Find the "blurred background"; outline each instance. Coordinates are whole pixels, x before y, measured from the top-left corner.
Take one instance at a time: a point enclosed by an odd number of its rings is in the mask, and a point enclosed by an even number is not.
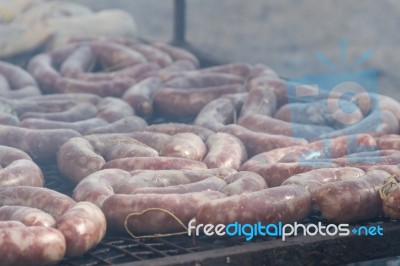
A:
[[[199,51],[220,63],[238,61],[267,64],[277,71],[280,76],[287,78],[294,78],[310,75],[371,69],[377,71],[379,93],[389,95],[400,101],[400,78],[398,72],[400,58],[397,54],[400,40],[397,27],[400,23],[400,1],[391,0],[379,1],[368,0],[360,1],[338,1],[288,0],[276,1],[254,0],[249,1],[231,0],[187,0],[186,5],[186,40]],[[174,1],[142,0],[76,0],[71,2],[87,5],[96,10],[108,8],[121,8],[133,15],[138,26],[140,37],[150,41],[171,41],[173,34]],[[356,67],[351,65],[368,49],[373,54]],[[315,59],[318,52],[330,59],[336,66],[329,66]],[[345,59],[343,62],[339,43],[343,39],[348,45]]]

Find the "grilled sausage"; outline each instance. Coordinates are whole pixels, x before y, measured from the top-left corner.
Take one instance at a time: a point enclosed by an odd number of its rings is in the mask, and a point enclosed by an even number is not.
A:
[[[382,214],[382,201],[379,194],[379,190],[383,183],[391,174],[381,170],[375,170],[369,172],[363,177],[357,179],[351,180],[340,181],[326,184],[315,190],[313,195],[314,201],[317,205],[323,217],[331,222],[340,223],[347,223],[367,220]]]
[[[209,137],[206,144],[208,151],[206,156],[203,161],[209,168],[214,168],[225,167],[229,168],[238,169],[247,159],[247,152],[242,142],[237,138],[229,134],[220,132]]]

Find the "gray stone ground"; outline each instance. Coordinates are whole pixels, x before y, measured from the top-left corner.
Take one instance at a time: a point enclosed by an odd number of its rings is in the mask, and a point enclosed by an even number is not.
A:
[[[272,1],[252,0],[248,1],[232,0],[187,0],[187,40],[198,49],[221,62],[243,61],[268,64],[283,77],[291,78],[307,75],[372,69],[378,72],[378,91],[383,94],[390,95],[400,100],[400,76],[398,72],[400,57],[398,51],[400,40],[398,29],[400,22],[400,1],[390,0],[379,1],[369,0],[358,1],[312,0],[290,0]],[[76,0],[75,2],[87,4],[95,9],[114,8],[122,8],[133,14],[139,27],[139,35],[147,40],[167,41],[172,38],[173,0]],[[339,44],[340,39],[345,39],[348,44],[347,63],[353,62],[365,51],[369,49],[373,52],[372,56],[357,67],[353,67],[340,65],[341,59]],[[335,62],[340,64],[338,68],[331,68],[316,60],[315,53],[319,51]]]

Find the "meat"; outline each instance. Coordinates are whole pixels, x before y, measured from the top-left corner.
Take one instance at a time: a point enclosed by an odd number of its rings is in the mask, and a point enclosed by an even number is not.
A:
[[[21,206],[2,206],[0,209],[0,221],[18,221],[22,223],[27,226],[35,226],[54,227],[56,222],[53,217],[49,214],[39,209]]]
[[[9,126],[0,126],[0,145],[4,145],[14,147],[28,153],[35,162],[49,163],[54,162],[58,150],[68,139],[79,136],[81,135],[74,130],[64,129],[56,129],[42,130],[21,128]]]
[[[144,169],[152,170],[185,169],[190,169],[194,170],[199,169],[205,169],[208,167],[205,163],[198,161],[183,158],[171,157],[132,157],[128,158],[124,158],[112,160],[106,163],[103,167],[103,169],[114,168],[118,168],[126,171],[130,171]]]
[[[113,195],[106,199],[102,208],[111,227],[123,232],[129,232],[132,236],[143,235],[168,234],[168,233],[187,232],[186,224],[194,217],[199,206],[204,203],[211,200],[223,197],[223,194],[215,191],[199,192],[181,194],[157,194]]]
[[[400,215],[399,194],[400,196],[399,189],[399,177],[395,175],[396,176],[391,176],[386,179],[383,185],[379,190],[381,201],[382,199],[382,204],[384,215],[391,218],[392,219],[400,219]]]
[[[143,156],[153,157],[158,156],[158,152],[144,144],[132,138],[122,135],[104,134],[106,135],[91,135],[80,138],[73,138],[67,141],[60,149],[57,155],[57,161],[60,171],[66,176],[76,183],[88,175],[101,169],[105,166],[107,160],[117,160],[120,158],[137,156],[136,157],[144,158]]]
[[[277,106],[277,100],[275,95],[273,91],[265,88],[266,87],[258,87],[249,91],[248,95],[242,106],[240,113],[239,120],[249,115],[254,114],[258,114],[262,115],[271,116],[275,113]]]
[[[245,128],[245,127],[238,125],[231,124],[224,127],[219,130],[222,132],[228,133],[240,139],[245,146],[248,153],[249,157],[261,153],[269,151],[274,149],[292,146],[302,145],[306,145],[308,143],[305,139],[297,138],[293,138],[288,136],[268,134],[268,133],[255,132]]]
[[[209,201],[202,204],[198,209],[196,213],[196,224],[214,224],[212,225],[222,224],[227,225],[236,222],[242,224],[255,224],[259,222],[263,224],[276,223],[280,222],[285,223],[299,222],[308,216],[311,210],[311,195],[305,188],[295,185],[290,185],[273,188],[269,188],[254,192],[237,195]]]
[[[382,186],[384,182],[391,174],[381,170],[375,170],[369,172],[364,176],[357,179],[340,181],[326,184],[315,190],[313,196],[314,201],[317,205],[323,217],[331,222],[340,223],[348,223],[366,220],[382,214],[382,201],[379,194],[379,190]]]
[[[66,251],[66,245],[64,236],[61,232],[53,228],[41,226],[28,226],[16,221],[10,222],[0,222],[0,244],[2,251],[0,254],[0,258],[2,265],[6,266],[25,265],[54,265],[62,260]]]
[[[193,133],[179,133],[170,137],[165,146],[161,149],[160,154],[162,156],[166,156],[184,158],[201,161],[204,157],[207,151],[207,149],[202,139]]]
[[[173,135],[179,133],[189,132],[194,133],[200,137],[201,137],[203,141],[207,141],[208,137],[214,133],[212,130],[199,126],[180,123],[165,123],[163,124],[157,124],[148,126],[145,130],[147,131],[154,132],[162,133],[170,135]]]
[[[230,175],[224,178],[224,181],[228,184],[219,191],[229,196],[239,194],[252,192],[262,190],[267,188],[267,184],[261,176],[255,173],[247,171],[240,171],[240,172]]]
[[[225,98],[219,98],[212,101],[205,106],[199,113],[194,121],[194,124],[200,126],[211,129],[212,131],[217,131],[226,125],[232,123],[234,119],[235,115],[235,107],[229,99]]]
[[[303,138],[307,140],[313,140],[318,138],[323,134],[328,134],[334,131],[331,127],[325,126],[304,125],[295,123],[291,123],[279,120],[268,116],[256,114],[250,114],[239,121],[239,125],[251,130],[258,132],[288,136],[296,138]]]
[[[156,92],[154,96],[154,104],[158,113],[164,117],[177,119],[190,118],[196,117],[203,107],[207,105],[211,101],[218,98],[224,94],[244,92],[245,90],[243,86],[238,84],[234,84],[230,85],[226,85],[189,90],[172,88],[164,88]]]
[[[69,197],[60,193],[49,189],[25,186],[19,186],[15,187],[5,188],[0,189],[0,205],[15,205],[36,208],[49,214],[56,220],[55,228],[64,235],[66,246],[66,256],[76,256],[84,253],[99,243],[104,236],[106,228],[106,220],[104,215],[98,207],[89,202],[81,202],[77,203]]]
[[[220,132],[209,137],[206,144],[207,146],[208,152],[206,156],[203,161],[209,168],[215,168],[224,167],[236,169],[239,169],[243,162],[247,160],[247,152],[242,142],[237,138],[229,134]]]

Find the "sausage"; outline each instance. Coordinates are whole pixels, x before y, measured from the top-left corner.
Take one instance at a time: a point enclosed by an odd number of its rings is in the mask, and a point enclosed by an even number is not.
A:
[[[50,93],[54,91],[54,86],[55,81],[61,77],[61,76],[52,65],[53,64],[53,60],[50,54],[40,54],[33,57],[29,62],[27,69],[31,75],[35,78],[41,89],[44,93]]]
[[[155,47],[169,54],[171,58],[175,61],[182,60],[186,60],[191,62],[196,67],[200,66],[198,59],[191,53],[183,49],[166,44],[162,43],[155,43],[151,45],[151,46]]]
[[[365,115],[374,111],[375,110],[386,110],[392,112],[400,122],[400,103],[391,97],[384,95],[375,94],[373,93],[363,92],[355,95],[352,100],[358,103],[360,109],[363,113]]]
[[[56,221],[70,208],[75,204],[75,201],[71,198],[59,192],[50,189],[38,187],[26,186],[16,186],[14,187],[0,188],[0,206],[9,205],[16,205],[30,207],[39,209],[51,215]]]
[[[351,102],[339,99],[326,99],[308,103],[290,103],[282,106],[276,113],[274,117],[284,121],[304,124],[308,124],[324,126],[330,126],[336,129],[339,129],[359,122],[364,118],[363,114],[357,106]]]
[[[312,140],[317,138],[323,134],[327,135],[333,132],[333,128],[326,126],[303,125],[301,124],[291,123],[279,120],[268,116],[256,114],[250,114],[239,121],[239,125],[251,130],[258,132],[260,132],[279,135],[283,135],[298,138],[303,138],[307,140]]]
[[[244,102],[240,112],[239,120],[251,114],[259,114],[268,116],[272,116],[275,112],[277,107],[277,100],[275,95],[273,91],[262,87],[258,87],[250,90],[246,99]]]
[[[383,150],[389,149],[400,150],[400,135],[390,134],[389,135],[385,135],[376,139],[378,149]]]
[[[89,45],[83,45],[76,48],[76,50],[69,55],[62,63],[60,67],[60,72],[62,76],[70,77],[75,78],[80,74],[85,72],[92,68],[96,62],[96,58]]]
[[[273,188],[269,188],[254,192],[241,194],[214,200],[203,203],[198,209],[195,216],[197,224],[223,224],[227,225],[236,222],[240,224],[255,224],[259,222],[263,224],[276,223],[280,222],[285,223],[299,222],[308,216],[311,211],[311,195],[305,188],[295,185],[289,185]]]
[[[351,180],[364,177],[365,173],[362,169],[347,167],[342,168],[326,168],[311,170],[311,171],[294,175],[285,180],[281,185],[298,185],[303,187],[307,189],[313,197],[316,190],[321,187],[325,184],[332,182],[336,182],[346,180]],[[313,210],[318,211],[317,203],[313,200]]]
[[[154,63],[142,63],[123,68],[118,70],[109,72],[106,68],[103,72],[97,71],[99,72],[86,73],[88,72],[82,73],[78,73],[73,79],[89,82],[97,82],[111,80],[115,80],[123,78],[130,78],[135,81],[142,76],[149,72],[156,71],[160,69],[158,65]]]
[[[316,189],[328,183],[346,180],[351,180],[360,178],[364,176],[365,172],[361,169],[349,167],[344,167],[342,168],[332,168],[318,169],[314,170],[304,173],[294,175],[284,181],[281,185],[299,185],[304,187],[308,189],[312,195]]]
[[[72,181],[75,182],[79,182],[83,178],[96,171],[100,170],[106,163],[103,157],[95,152],[93,146],[87,139],[79,137],[75,137],[77,138],[72,138],[62,145],[57,154],[57,164],[61,173]]]
[[[81,135],[74,130],[64,129],[41,130],[21,128],[8,126],[0,126],[0,145],[4,145],[14,147],[28,153],[35,162],[44,163],[48,164],[55,161],[55,157],[58,150],[68,139],[79,136]]]
[[[18,126],[19,122],[20,122],[18,118],[14,115],[5,113],[0,113],[0,123],[1,125]]]
[[[223,180],[217,177],[212,176],[202,180],[191,183],[185,184],[174,185],[162,187],[146,187],[138,188],[135,190],[128,192],[126,188],[122,185],[120,189],[119,189],[117,193],[128,194],[134,194],[132,193],[139,194],[181,194],[197,192],[210,191],[220,191],[227,184]],[[129,187],[129,182],[128,185]]]
[[[44,180],[43,175],[41,170],[33,161],[25,159],[20,159],[11,163],[4,168],[0,170],[0,183],[1,187],[7,187],[23,185],[27,186],[31,186],[44,187]]]
[[[210,87],[199,89],[193,89],[189,90],[170,88],[164,88],[156,92],[154,96],[154,105],[160,115],[170,118],[194,118],[201,110],[201,109],[211,101],[225,94],[232,93],[244,92],[244,86],[237,84],[233,84],[231,85],[226,85],[214,87]]]
[[[312,142],[306,145],[307,150],[299,150],[292,152],[288,152],[285,156],[280,159],[280,162],[291,162],[312,160],[325,159],[337,158],[355,153],[371,151],[375,150],[377,146],[375,139],[371,135],[365,134],[358,134],[354,135],[342,136],[331,139],[325,139]]]
[[[106,216],[108,222],[111,227],[119,231],[125,231],[128,229],[130,233],[135,235],[152,234],[162,234],[186,231],[177,221],[177,219],[185,226],[195,215],[199,205],[211,200],[223,197],[223,194],[215,191],[199,192],[181,194],[145,194],[123,195],[113,195],[106,199],[102,209]],[[174,218],[171,213],[177,218]],[[120,206],[117,208],[114,206]]]
[[[71,78],[65,77],[58,77],[52,82],[54,89],[49,92],[56,93],[76,93],[80,92],[87,93],[92,93],[98,95],[102,97],[110,96],[119,97],[131,86],[135,83],[134,79],[127,77],[122,77],[118,79],[112,80],[88,81],[76,80]]]
[[[12,110],[19,116],[20,116],[27,112],[38,112],[43,113],[58,112],[65,111],[74,106],[81,103],[90,103],[94,105],[97,105],[101,98],[97,95],[84,93],[72,93],[68,94],[62,94],[44,95],[36,97],[31,97],[24,99],[12,101]]]
[[[234,105],[236,113],[234,121],[236,122],[237,114],[239,114],[245,100],[246,100],[248,94],[247,92],[243,92],[241,93],[232,93],[221,96],[221,98],[225,98],[230,100],[233,105]]]
[[[391,174],[381,170],[375,170],[369,172],[363,177],[357,179],[351,180],[340,181],[326,184],[315,190],[313,197],[314,201],[317,205],[323,217],[328,220],[335,223],[351,223],[370,219],[382,214],[382,201],[379,194],[379,190],[383,183]]]
[[[84,133],[85,135],[96,134],[117,133],[125,133],[144,130],[147,126],[147,122],[141,118],[137,116],[131,116],[123,118],[122,118],[116,121],[106,125],[93,128],[89,130]]]
[[[271,77],[278,78],[278,74],[268,66],[267,66],[263,64],[256,64],[251,70],[248,76],[248,78],[249,80],[266,77]]]
[[[209,137],[206,144],[208,151],[206,156],[203,161],[209,168],[214,168],[225,167],[229,168],[238,169],[247,159],[247,152],[245,147],[241,141],[237,138],[229,134],[220,132]]]
[[[0,61],[0,74],[5,77],[9,86],[10,91],[9,91],[3,95],[9,98],[26,97],[30,96],[40,95],[41,93],[34,78],[30,74],[20,67],[6,62]]]
[[[140,81],[150,77],[156,77],[160,78],[164,82],[169,80],[175,77],[182,76],[184,72],[189,71],[195,70],[196,68],[195,64],[192,61],[184,59],[182,59],[173,62],[160,70],[156,71],[152,71],[145,73],[141,76],[136,79]]]
[[[34,208],[27,207],[21,206],[2,206],[0,209],[0,221],[6,221],[11,220],[18,221],[22,223],[27,226],[35,226],[54,227],[56,223],[53,217],[49,214],[41,210]]]
[[[91,46],[93,52],[104,67],[104,68],[113,70],[137,64],[144,63],[148,60],[140,53],[123,45],[114,42],[100,41],[94,41],[90,43],[90,48]]]
[[[207,141],[208,137],[215,133],[212,130],[199,126],[180,123],[164,123],[162,124],[156,124],[148,126],[145,130],[147,131],[161,133],[172,135],[179,133],[181,133],[190,132],[195,134],[202,138],[203,141]]]
[[[114,188],[115,193],[120,194],[137,194],[137,189],[148,188],[156,188],[175,187],[167,189],[167,191],[173,190],[180,191],[183,189],[175,186],[192,184],[203,180],[213,176],[219,177],[219,178],[227,176],[234,173],[234,169],[224,168],[216,168],[214,169],[192,170],[136,170],[130,172],[132,178],[120,184]],[[194,190],[198,189],[202,190],[201,186],[197,187],[194,185],[189,187],[185,186],[184,190]],[[216,185],[220,185],[220,183]]]
[[[19,187],[4,188],[0,189],[0,205],[18,205],[35,208],[43,211],[53,216],[56,221],[55,228],[60,231],[64,235],[67,246],[66,256],[76,256],[82,254],[100,242],[105,233],[106,227],[106,221],[104,215],[98,207],[88,202],[81,202],[77,203],[69,197],[60,193],[49,189],[25,186],[17,186]]]
[[[231,134],[241,140],[244,145],[245,146],[249,156],[250,157],[255,155],[261,153],[275,149],[280,148],[299,145],[305,145],[309,143],[306,140],[301,138],[294,138],[287,136],[274,135],[266,133],[256,132],[250,130],[242,126],[231,124],[233,125],[228,125],[220,129],[219,131]]]
[[[219,98],[212,101],[202,108],[202,109],[197,116],[193,123],[196,125],[211,129],[211,130],[216,131],[228,124],[232,123],[234,119],[235,113],[235,107],[229,99],[223,98]]]
[[[143,117],[147,119],[150,118],[153,112],[152,98],[155,92],[159,90],[162,86],[161,80],[157,77],[150,77],[143,80],[126,90],[124,94],[122,95],[122,99],[129,103],[138,115]]]
[[[75,122],[91,118],[96,116],[97,112],[97,107],[90,103],[82,103],[74,106],[64,111],[48,113],[49,112],[26,112],[22,114],[19,118],[22,120],[30,118],[42,119],[59,121],[68,122]]]
[[[205,72],[193,71],[193,72],[185,74],[182,76],[174,78],[169,80],[164,84],[166,87],[184,89],[190,89],[212,87],[235,84],[243,84],[244,80],[242,77],[234,75],[224,73],[212,72]]]
[[[130,171],[143,169],[154,170],[159,170],[166,169],[164,170],[173,169],[193,169],[191,170],[200,169],[205,169],[208,167],[205,163],[193,160],[183,158],[171,157],[131,157],[129,158],[124,158],[112,160],[106,163],[103,167],[103,169],[114,168],[123,169],[121,170]]]
[[[2,251],[0,254],[0,259],[3,266],[28,265],[53,265],[61,261],[65,254],[66,249],[65,238],[61,232],[53,228],[41,226],[26,226],[19,222],[13,221],[11,227],[9,222],[0,222],[0,246],[2,247]],[[1,225],[7,223],[6,227]]]
[[[400,176],[400,166],[398,165],[366,165],[364,166],[359,166],[359,168],[364,170],[365,171],[379,170],[383,170],[395,176]]]
[[[145,156],[151,157],[158,156],[158,152],[144,144],[136,140],[126,136],[116,134],[106,135],[89,135],[83,138],[73,138],[66,142],[60,149],[57,155],[57,160],[58,166],[62,174],[66,176],[76,183],[88,175],[101,169],[105,164],[107,160],[117,159],[126,156]]]
[[[206,146],[200,137],[192,133],[179,133],[170,137],[165,146],[161,149],[160,154],[161,156],[165,156],[185,158],[193,160],[201,161],[206,154],[207,150]]]
[[[97,105],[98,111],[97,117],[103,119],[108,122],[111,123],[126,117],[134,115],[134,111],[130,106],[129,104],[122,100],[117,98],[111,97],[106,97],[101,100]]]
[[[159,152],[160,152],[163,147],[165,146],[168,141],[170,137],[170,135],[162,133],[154,132],[149,132],[143,131],[145,132],[134,132],[129,134],[129,136],[143,143]],[[146,131],[148,128],[147,126]]]
[[[388,134],[397,134],[399,131],[399,122],[395,115],[391,111],[383,110],[376,109],[362,120],[358,123],[336,131],[332,132],[328,132],[321,134],[320,138],[331,138],[340,136],[347,135],[362,133],[366,133],[371,135],[377,137]]]
[[[130,141],[130,142],[126,141],[119,143],[117,143],[110,147],[108,149],[104,156],[105,160],[108,161],[121,158],[130,157],[157,157],[159,153],[155,150],[141,143],[136,142]]]
[[[230,175],[224,178],[224,181],[228,184],[219,191],[229,196],[235,195],[237,194],[248,193],[265,189],[267,188],[267,184],[261,176],[255,173],[247,171],[240,171],[240,172]]]
[[[288,178],[293,175],[310,171],[314,169],[322,168],[335,167],[339,166],[329,161],[327,162],[304,162],[280,163],[279,161],[289,152],[304,151],[309,149],[303,146],[293,146],[291,147],[281,148],[258,154],[247,161],[241,166],[240,171],[249,171],[254,172],[262,176],[267,183],[268,187],[272,187],[279,186]]]
[[[159,65],[163,67],[164,67],[172,63],[173,61],[169,54],[161,50],[149,45],[145,45],[140,43],[132,43],[128,45],[128,46],[137,51],[141,53],[148,61],[157,63]]]
[[[56,228],[64,235],[67,245],[66,256],[77,256],[83,254],[99,243],[103,238],[106,231],[106,219],[100,208],[89,202],[78,202],[65,212],[57,221]]]
[[[75,122],[68,122],[54,121],[43,119],[29,118],[22,121],[21,120],[20,127],[31,129],[36,129],[40,130],[47,129],[69,129],[73,130],[82,134],[92,129],[103,126],[109,124],[104,120],[100,118],[92,118]]]
[[[246,63],[242,63],[238,62],[238,63],[223,64],[223,65],[214,66],[203,68],[198,70],[198,72],[202,73],[203,72],[224,73],[234,75],[241,77],[246,78],[252,70],[253,67],[250,64]]]

